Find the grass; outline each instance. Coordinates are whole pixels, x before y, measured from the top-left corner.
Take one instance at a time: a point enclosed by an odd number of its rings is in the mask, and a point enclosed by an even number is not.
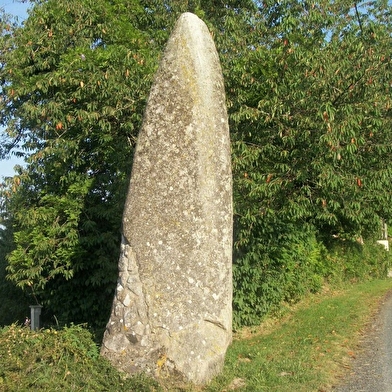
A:
[[[392,280],[378,280],[353,286],[341,292],[328,292],[312,296],[289,311],[282,319],[265,321],[259,328],[238,333],[227,354],[224,372],[212,382],[206,391],[221,391],[236,390],[241,391],[296,392],[328,391],[339,379],[349,367],[351,357],[355,356],[360,336],[365,330],[367,324],[378,308],[381,300],[392,287]]]
[[[322,294],[312,296],[293,307],[289,307],[279,318],[266,320],[260,327],[244,329],[236,333],[233,343],[228,351],[223,372],[207,386],[203,388],[188,387],[176,390],[215,392],[244,391],[293,392],[328,391],[349,368],[350,358],[356,355],[358,342],[368,323],[377,310],[382,299],[392,288],[392,280],[379,280],[352,286],[340,291],[326,291]],[[109,391],[150,392],[177,389],[160,387],[156,382],[140,377],[126,379],[101,358],[89,332],[79,326],[58,330],[46,330],[35,332],[13,325],[0,330],[0,391]]]

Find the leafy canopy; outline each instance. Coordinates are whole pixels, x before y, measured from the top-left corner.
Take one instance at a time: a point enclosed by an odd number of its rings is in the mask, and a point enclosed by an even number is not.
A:
[[[103,302],[109,308],[117,273],[117,262],[119,251],[121,217],[133,147],[142,115],[147,93],[156,64],[158,47],[153,41],[153,37],[136,26],[145,20],[144,10],[137,1],[55,1],[36,2],[22,28],[15,26],[1,38],[9,44],[9,51],[1,51],[1,111],[7,126],[7,136],[14,144],[16,140],[26,154],[26,165],[9,184],[4,194],[7,199],[7,212],[13,216],[14,250],[8,255],[8,275],[21,288],[32,288],[41,301],[47,302],[52,310],[64,314],[65,319],[85,321],[86,312],[92,321],[108,316],[100,309]]]
[[[104,323],[108,317],[100,308],[103,303],[109,310],[117,272],[122,208],[126,191],[132,153],[154,71],[167,37],[180,12],[193,11],[206,21],[215,39],[224,71],[232,141],[235,214],[234,304],[237,324],[257,322],[274,304],[297,298],[307,290],[316,290],[331,271],[323,257],[333,235],[346,240],[371,236],[378,232],[380,219],[391,220],[391,82],[391,7],[383,0],[358,4],[345,0],[257,2],[248,0],[216,1],[95,0],[36,1],[25,24],[21,28],[2,18],[0,74],[1,122],[7,126],[1,154],[18,145],[26,155],[27,166],[5,184],[2,193],[5,205],[3,221],[13,240],[8,253],[8,276],[20,287],[33,288],[40,300],[66,320]]]

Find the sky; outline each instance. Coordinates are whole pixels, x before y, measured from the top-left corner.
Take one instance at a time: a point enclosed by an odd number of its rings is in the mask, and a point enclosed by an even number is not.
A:
[[[11,14],[18,17],[19,21],[23,21],[27,16],[27,12],[28,4],[21,1],[15,0],[0,0],[0,8],[5,9],[6,13]],[[24,162],[14,157],[10,159],[6,160],[0,160],[0,180],[6,176],[12,176],[14,173],[13,167],[17,164],[21,164]]]

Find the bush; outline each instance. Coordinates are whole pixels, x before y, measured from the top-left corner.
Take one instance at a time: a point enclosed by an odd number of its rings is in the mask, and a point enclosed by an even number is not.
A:
[[[283,304],[296,302],[308,294],[318,292],[326,283],[334,286],[346,283],[364,282],[373,279],[385,278],[390,264],[391,255],[373,239],[369,239],[362,245],[354,241],[336,239],[325,244],[316,237],[312,230],[297,232],[293,230],[279,241],[271,242],[268,246],[261,241],[248,245],[246,252],[237,255],[233,268],[234,291],[233,302],[234,310],[233,323],[235,328],[246,325],[258,325],[265,315],[281,310]]]
[[[127,378],[111,366],[108,361],[99,355],[99,348],[93,341],[91,333],[81,326],[73,326],[64,328],[60,330],[50,329],[35,331],[14,324],[0,329],[0,391],[122,391],[159,391],[158,383],[143,376]]]
[[[363,245],[356,242],[348,241],[344,241],[337,239],[329,244],[327,256],[324,263],[326,270],[325,277],[331,284],[336,285],[345,282],[351,282],[351,283],[368,281],[374,279],[385,278],[391,265],[391,253],[386,251],[382,245],[376,243],[374,239],[365,240]]]
[[[296,302],[310,292],[317,292],[322,287],[324,274],[323,265],[325,254],[325,247],[317,241],[314,234],[309,231],[305,233],[290,234],[279,243],[268,248],[261,242],[253,245],[251,249],[236,260],[233,267],[234,293],[234,298],[233,302],[234,310],[233,322],[235,327],[258,324],[265,315],[279,309],[284,302]]]

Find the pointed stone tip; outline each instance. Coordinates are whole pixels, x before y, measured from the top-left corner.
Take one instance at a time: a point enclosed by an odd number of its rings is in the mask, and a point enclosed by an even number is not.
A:
[[[194,25],[197,24],[201,25],[205,25],[204,21],[197,16],[197,15],[190,12],[186,12],[182,14],[181,14],[177,21],[177,25],[186,23],[190,25]]]
[[[172,73],[172,77],[178,80],[182,79],[189,93],[193,91],[192,87],[200,89],[199,93],[203,96],[209,96],[209,90],[214,89],[215,83],[210,82],[213,80],[220,81],[217,83],[223,83],[223,77],[218,54],[211,34],[206,24],[196,15],[189,12],[185,12],[179,17],[166,46],[164,57],[160,67],[162,71]],[[176,68],[176,72],[172,71]]]
[[[200,20],[200,18],[198,16],[193,13],[189,12],[186,12],[181,14],[179,19],[184,18],[188,18],[192,19],[192,18],[196,20]]]

